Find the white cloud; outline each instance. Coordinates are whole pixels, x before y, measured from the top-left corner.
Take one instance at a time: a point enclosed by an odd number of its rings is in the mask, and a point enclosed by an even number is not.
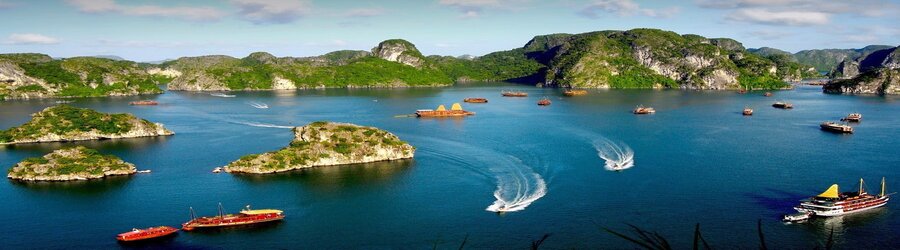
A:
[[[784,38],[792,35],[792,33],[780,31],[770,30],[761,30],[759,31],[754,31],[749,33],[749,36],[755,37],[759,38],[763,40],[776,40]]]
[[[39,34],[30,33],[26,33],[22,34],[15,33],[10,35],[5,43],[7,44],[22,45],[35,45],[42,44],[40,45],[54,44],[58,44],[59,40],[55,38]]]
[[[750,8],[748,9],[740,9],[727,16],[726,19],[734,21],[749,22],[761,24],[772,25],[804,26],[813,25],[820,25],[829,23],[829,14],[820,12],[808,11],[775,11],[764,9]]]
[[[342,15],[342,16],[347,17],[371,17],[383,15],[387,12],[382,8],[359,8],[357,9],[353,9],[349,10]]]
[[[620,16],[628,16],[641,15],[650,17],[667,18],[679,13],[680,9],[676,7],[672,7],[660,9],[643,8],[638,4],[630,0],[597,0],[587,5],[580,11],[578,13],[583,16],[596,19],[602,17],[602,12],[610,13]]]
[[[188,7],[184,6],[174,7],[166,7],[155,5],[148,5],[130,6],[122,5],[113,0],[66,0],[66,2],[75,7],[80,11],[84,13],[112,13],[133,16],[156,17],[172,17],[197,21],[211,21],[218,20],[226,14],[218,9],[211,7]]]
[[[456,9],[463,14],[459,17],[466,18],[473,18],[481,16],[482,12],[488,9],[511,9],[515,5],[521,4],[524,0],[440,0],[437,2],[441,5],[448,6]]]
[[[279,1],[261,0],[232,0],[231,4],[238,9],[238,17],[256,24],[262,24],[271,23],[280,24],[293,22],[309,14],[311,10],[311,4],[304,0],[283,0]]]

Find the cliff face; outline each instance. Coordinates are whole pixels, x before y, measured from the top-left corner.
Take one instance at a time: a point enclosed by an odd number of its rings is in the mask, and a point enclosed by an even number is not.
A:
[[[900,46],[873,52],[865,56],[852,61],[845,61],[841,63],[831,75],[835,79],[823,86],[823,91],[827,93],[866,94],[891,95],[900,94],[900,60]]]
[[[14,166],[8,171],[8,178],[15,180],[28,181],[65,181],[97,179],[115,175],[128,175],[136,173],[136,169],[133,164],[125,162],[117,157],[110,155],[103,155],[94,150],[88,149],[82,146],[77,147],[57,150],[42,157],[32,158],[28,158]]]
[[[168,77],[154,77],[149,74],[139,65],[133,62],[91,57],[77,57],[57,60],[41,54],[0,54],[0,100],[7,99],[57,98],[76,97],[120,96],[146,94],[155,94],[163,92],[156,85],[168,81]]]
[[[883,68],[887,68],[891,69],[900,68],[900,50],[896,47],[880,50],[871,52],[861,57],[856,58],[852,60],[846,60],[840,63],[830,74],[831,78],[846,79],[852,78],[862,73],[872,70]]]
[[[401,39],[394,39],[381,42],[376,47],[372,49],[372,54],[377,57],[389,61],[396,62],[415,67],[421,67],[425,61],[424,57],[412,43]]]
[[[340,165],[404,159],[413,158],[415,148],[401,140],[391,133],[372,127],[367,127],[350,124],[322,122],[315,122],[305,126],[294,128],[295,138],[289,146],[278,151],[255,155],[249,155],[231,163],[224,167],[225,171],[232,173],[248,173],[259,174],[281,172],[311,167]]]
[[[20,126],[0,131],[0,145],[11,144],[69,141],[146,137],[174,135],[174,133],[166,129],[162,124],[149,122],[129,114],[106,114],[87,109],[82,109],[64,105],[60,105],[46,109],[32,115],[32,120]]]

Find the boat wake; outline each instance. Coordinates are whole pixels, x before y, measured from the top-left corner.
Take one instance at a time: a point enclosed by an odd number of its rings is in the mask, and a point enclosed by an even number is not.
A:
[[[278,125],[263,123],[253,122],[233,121],[233,123],[251,126],[255,127],[274,128],[292,129],[295,127],[293,126],[288,126]]]
[[[222,93],[212,93],[209,95],[217,97],[232,98],[237,96],[235,95],[230,95]]]
[[[612,171],[620,171],[634,167],[634,152],[628,146],[623,143],[618,144],[606,139],[598,139],[593,142],[593,144],[598,153],[598,156],[605,161],[604,169]]]
[[[515,162],[510,168],[505,168],[497,173],[497,188],[493,194],[496,200],[485,210],[499,213],[521,211],[547,194],[547,186],[545,181],[542,176],[523,164],[516,158],[511,156]]]
[[[269,107],[268,105],[264,103],[254,102],[247,102],[247,104],[255,108],[260,109],[268,109]]]

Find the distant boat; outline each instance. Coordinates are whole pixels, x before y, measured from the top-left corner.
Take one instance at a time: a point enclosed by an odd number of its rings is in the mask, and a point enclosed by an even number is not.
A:
[[[267,209],[252,210],[249,205],[238,214],[225,214],[221,204],[219,204],[219,214],[216,216],[196,217],[192,208],[190,209],[191,213],[191,220],[182,224],[182,229],[186,231],[191,231],[200,228],[212,228],[233,226],[246,225],[283,220],[284,219],[283,210]]]
[[[742,114],[745,116],[752,116],[754,111],[754,110],[748,107],[745,107],[743,110]]]
[[[654,108],[650,107],[645,107],[642,105],[640,105],[634,109],[633,112],[635,114],[652,114],[656,112]]]
[[[153,171],[149,170],[140,170],[136,171],[136,173],[150,173]]]
[[[252,102],[248,102],[249,105],[255,108],[260,109],[268,109],[269,107],[268,105],[264,103]]]
[[[433,110],[429,109],[417,110],[415,114],[418,117],[463,117],[476,114],[473,112],[463,110],[459,103],[455,103],[451,106],[451,110],[447,110],[444,105],[439,105],[437,109]]]
[[[839,216],[864,211],[884,206],[890,200],[890,195],[885,193],[885,179],[883,178],[881,184],[881,192],[876,195],[870,194],[865,191],[863,179],[860,179],[858,192],[839,192],[839,187],[836,183],[831,186],[824,192],[816,196],[803,200],[800,205],[793,208],[799,212],[808,213],[817,216],[830,217]]]
[[[116,238],[118,241],[127,242],[146,240],[163,237],[171,235],[175,233],[180,230],[175,228],[166,226],[160,226],[158,227],[152,227],[144,229],[138,229],[136,228],[129,232],[118,234]]]
[[[521,92],[507,91],[503,91],[501,94],[502,96],[507,97],[527,97],[529,93],[525,92]]]
[[[213,173],[219,173],[223,171],[223,168],[221,167],[217,167],[213,169],[212,172]]]
[[[65,104],[72,103],[75,101],[67,100],[59,100],[54,103],[59,104]]]
[[[772,106],[776,108],[785,109],[792,109],[793,107],[794,106],[790,103],[778,101],[779,102],[774,103]]]
[[[796,222],[802,222],[808,220],[810,217],[811,213],[807,212],[797,212],[799,213],[788,214],[783,217],[782,221],[787,222],[793,223]]]
[[[765,92],[763,95],[766,97],[770,97],[774,95],[770,92]]]
[[[213,93],[209,94],[212,96],[219,97],[232,98],[237,96],[235,95],[230,95],[222,93]]]
[[[841,121],[854,122],[860,122],[862,118],[862,115],[859,113],[852,113],[847,116],[841,119]]]
[[[465,97],[464,102],[471,103],[486,103],[489,101],[485,98],[466,98]]]
[[[588,92],[587,90],[575,89],[568,89],[563,92],[563,94],[566,96],[579,96],[588,94]]]
[[[820,128],[827,131],[841,133],[853,133],[854,129],[850,126],[849,125],[841,124],[833,122],[825,122],[821,124],[820,123]]]
[[[546,98],[543,98],[537,102],[537,105],[543,106],[547,106],[551,104],[551,102],[550,100]]]
[[[140,101],[134,101],[129,103],[129,105],[138,106],[149,106],[158,105],[159,103],[155,101],[151,100],[144,100]]]

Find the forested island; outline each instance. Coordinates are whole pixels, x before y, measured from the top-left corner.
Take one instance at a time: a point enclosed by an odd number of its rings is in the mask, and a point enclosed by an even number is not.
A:
[[[133,164],[125,162],[121,159],[112,155],[105,155],[93,150],[81,146],[69,148],[56,150],[42,157],[38,157],[28,158],[20,162],[8,170],[8,178],[15,180],[26,181],[65,181],[99,179],[109,176],[120,175],[130,175],[136,173],[136,168]]]
[[[0,145],[11,144],[50,142],[126,138],[165,136],[175,134],[159,123],[154,123],[130,114],[107,114],[88,109],[75,107],[67,105],[50,107],[32,115],[32,119],[25,124],[5,130],[0,130]]]

